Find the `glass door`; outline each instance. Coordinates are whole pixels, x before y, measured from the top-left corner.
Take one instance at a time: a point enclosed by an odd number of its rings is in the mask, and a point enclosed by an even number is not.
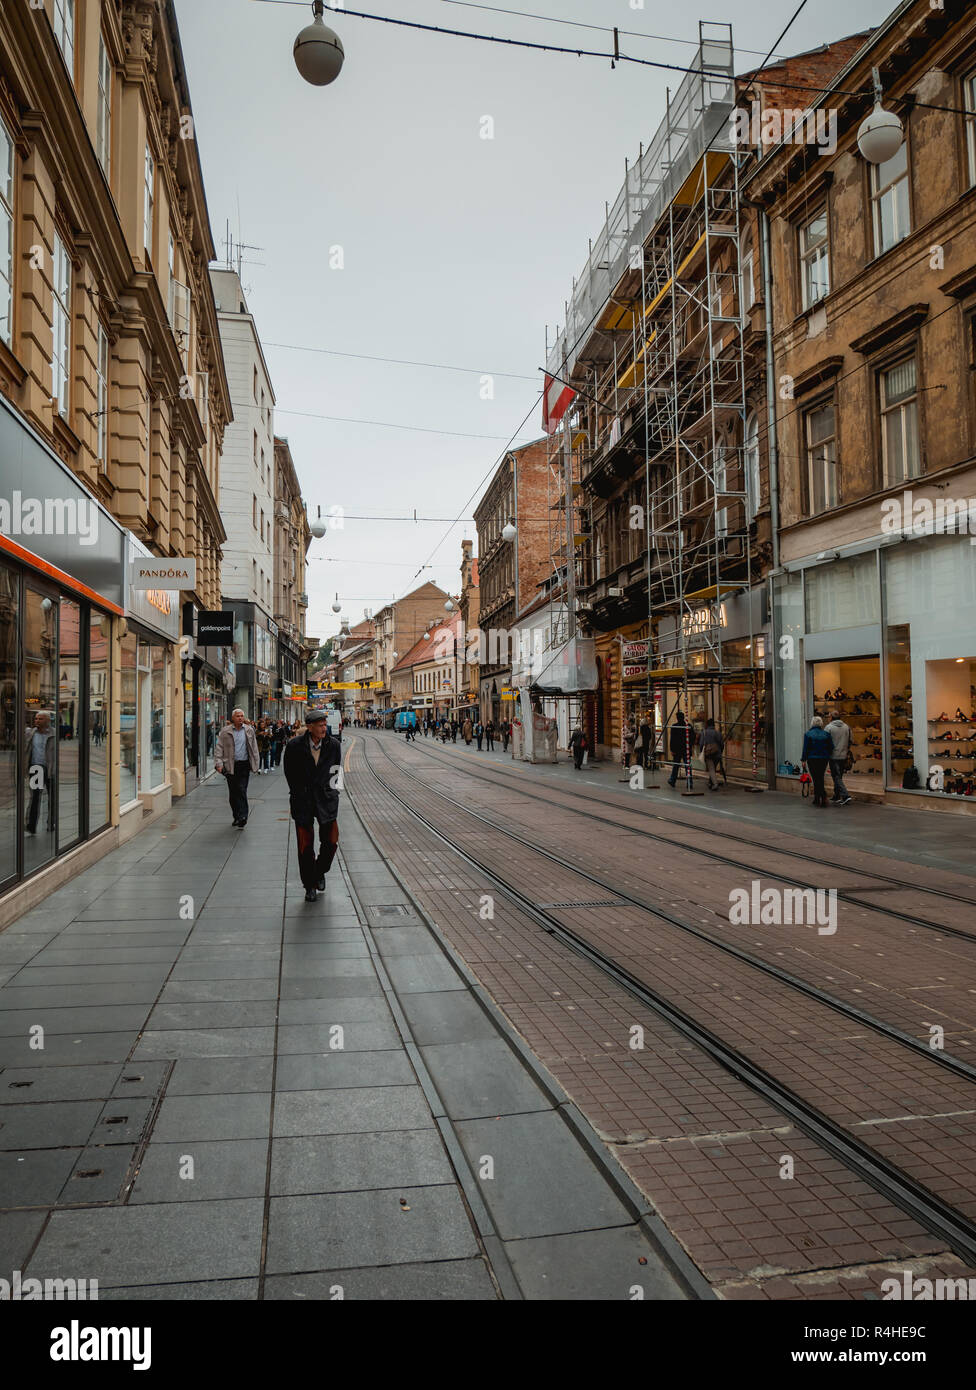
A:
[[[6,566],[0,566],[0,883],[15,878],[18,870],[18,735],[19,709],[17,692],[20,579],[15,571]]]
[[[57,674],[58,640],[58,604],[55,597],[27,585],[25,589],[23,658],[24,662],[24,776],[22,780],[21,810],[24,829],[24,875],[33,872],[54,858],[56,851],[58,720]]]
[[[73,601],[61,598],[59,621],[59,652],[57,698],[58,758],[57,805],[58,850],[62,852],[81,838],[80,723],[81,639],[81,607]]]

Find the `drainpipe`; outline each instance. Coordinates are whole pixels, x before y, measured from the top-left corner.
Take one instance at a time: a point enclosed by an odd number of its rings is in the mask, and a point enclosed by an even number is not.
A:
[[[765,305],[765,333],[768,463],[772,549],[772,567],[775,572],[780,566],[779,523],[778,439],[777,432],[773,340],[773,311],[769,221],[765,210],[760,207],[758,212],[761,230],[763,274],[763,290]]]

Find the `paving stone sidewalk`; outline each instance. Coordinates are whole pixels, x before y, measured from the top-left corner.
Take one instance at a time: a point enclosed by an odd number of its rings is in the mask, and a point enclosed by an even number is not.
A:
[[[336,1297],[392,1299],[628,1298],[637,1283],[648,1298],[682,1298],[704,1290],[676,1249],[677,1275],[650,1213],[567,1122],[568,1105],[525,1060],[419,916],[344,800],[341,852],[321,901],[307,905],[298,876],[283,776],[275,773],[250,779],[251,819],[245,831],[233,830],[223,780],[205,783],[162,819],[0,933],[0,1277],[97,1279],[100,1299],[328,1299]]]

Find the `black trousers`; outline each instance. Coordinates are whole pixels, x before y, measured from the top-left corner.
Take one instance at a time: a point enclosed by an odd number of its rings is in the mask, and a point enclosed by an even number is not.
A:
[[[329,872],[338,847],[339,834],[337,821],[325,822],[319,821],[319,852],[317,857],[314,850],[315,831],[315,822],[308,824],[296,824],[299,869],[302,883],[306,890],[316,887],[319,881]]]
[[[54,826],[55,785],[53,777],[46,776],[43,788],[38,787],[31,790],[26,819],[26,828],[31,834],[36,833],[40,812],[42,797],[46,792],[48,799],[48,806],[47,827],[48,831],[53,831]]]
[[[807,764],[813,780],[814,794],[814,805],[821,806],[827,806],[825,783],[825,776],[829,760],[825,758],[807,758]]]
[[[227,779],[230,805],[233,816],[236,821],[246,822],[249,814],[247,791],[250,773],[250,760],[235,761],[234,772],[227,774]]]

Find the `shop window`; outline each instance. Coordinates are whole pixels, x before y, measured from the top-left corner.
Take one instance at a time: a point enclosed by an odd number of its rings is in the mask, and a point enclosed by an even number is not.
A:
[[[875,255],[879,256],[905,238],[911,230],[908,170],[908,143],[906,138],[891,159],[880,165],[871,165],[871,194]]]
[[[89,834],[93,833],[108,823],[110,819],[109,733],[108,722],[110,707],[110,619],[105,615],[93,611],[90,616],[88,682],[88,768]]]
[[[6,124],[0,119],[0,337],[9,347],[12,343],[13,300],[14,286],[14,143]]]
[[[97,107],[96,118],[96,155],[107,179],[110,175],[112,99],[112,88],[113,72],[104,34],[99,34]]]
[[[57,845],[59,854],[81,837],[80,729],[81,721],[81,608],[74,600],[62,599],[60,604],[59,627],[59,662],[57,696],[58,769],[57,790]]]
[[[20,584],[16,572],[3,564],[0,568],[0,883],[9,879],[17,873],[17,840],[19,820],[17,813],[18,768],[17,764],[18,726],[21,716],[17,695],[19,631],[18,617]],[[28,723],[32,719],[28,710]]]
[[[911,668],[911,650],[910,623],[888,626],[886,648],[888,680],[889,785],[909,789],[921,789],[921,778],[917,769],[914,746],[914,722]]]
[[[828,217],[826,204],[812,218],[799,229],[799,255],[801,271],[802,305],[807,310],[830,292],[828,232]]]
[[[916,364],[914,355],[879,373],[879,378],[882,443],[885,487],[895,486],[918,476],[920,471],[920,454],[918,432],[918,404]]]
[[[833,404],[828,401],[804,413],[808,511],[810,515],[816,515],[837,505],[839,500],[837,473],[835,413]]]
[[[874,655],[857,658],[818,662],[813,664],[813,712],[823,718],[825,726],[836,713],[850,730],[850,751],[853,766],[841,775],[848,789],[877,790],[883,785],[883,736],[881,710],[880,659]]]
[[[166,656],[164,647],[159,644],[151,644],[150,676],[146,678],[150,682],[150,787],[156,787],[166,782],[166,739],[167,717],[166,680]]]
[[[54,246],[52,301],[53,352],[51,365],[52,369],[52,393],[60,415],[67,417],[69,409],[70,354],[71,343],[70,326],[71,302],[71,264],[67,249],[59,235],[55,233]]]

